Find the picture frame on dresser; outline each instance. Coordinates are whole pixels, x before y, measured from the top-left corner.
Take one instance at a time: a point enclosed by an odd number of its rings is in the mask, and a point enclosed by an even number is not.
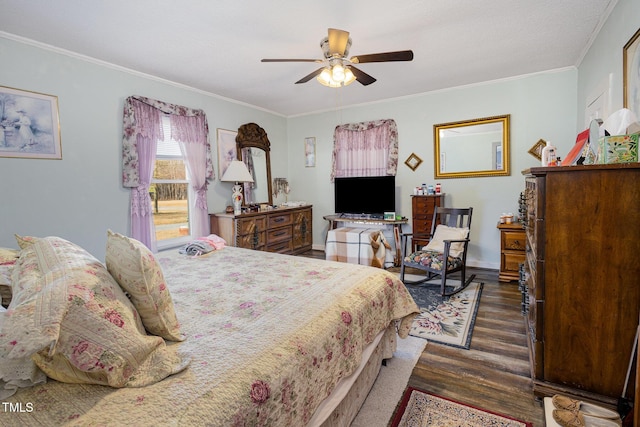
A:
[[[633,111],[637,117],[640,116],[640,28],[635,33],[623,47],[623,85],[624,89],[623,93],[624,103],[624,107]]]
[[[25,90],[0,86],[0,157],[62,160],[62,155],[59,116],[58,100],[57,96]]]

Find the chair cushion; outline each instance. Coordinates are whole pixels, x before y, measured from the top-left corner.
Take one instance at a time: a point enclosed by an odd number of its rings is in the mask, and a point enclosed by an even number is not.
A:
[[[405,264],[416,264],[431,269],[431,270],[442,271],[444,260],[444,255],[442,252],[422,250],[413,253],[408,256],[406,256],[404,260]],[[449,256],[447,262],[447,271],[459,268],[462,264],[462,258]]]
[[[440,252],[444,252],[444,240],[455,240],[466,239],[469,232],[469,228],[461,228],[451,227],[441,224],[437,226],[433,237],[427,245],[422,249],[424,250]],[[462,255],[464,248],[464,244],[461,242],[455,242],[451,244],[449,255],[453,257],[459,257]]]

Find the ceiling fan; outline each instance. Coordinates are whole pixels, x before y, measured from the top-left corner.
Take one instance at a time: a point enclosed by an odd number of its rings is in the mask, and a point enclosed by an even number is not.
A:
[[[347,31],[329,28],[327,37],[321,40],[320,45],[324,55],[324,59],[262,59],[261,62],[313,62],[323,64],[323,66],[299,80],[296,84],[306,83],[314,77],[325,86],[336,87],[346,86],[356,80],[365,86],[374,83],[376,79],[353,65],[358,64],[377,62],[408,61],[413,60],[413,51],[407,50],[354,56],[347,58],[352,41]]]

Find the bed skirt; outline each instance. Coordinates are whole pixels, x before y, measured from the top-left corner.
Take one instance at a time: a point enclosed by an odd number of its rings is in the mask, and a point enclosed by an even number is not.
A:
[[[382,331],[366,349],[363,355],[363,361],[356,372],[341,381],[329,397],[325,399],[310,421],[309,426],[334,427],[347,427],[351,425],[373,386],[380,371],[383,360],[392,358],[397,345],[398,338],[394,321],[386,330]]]

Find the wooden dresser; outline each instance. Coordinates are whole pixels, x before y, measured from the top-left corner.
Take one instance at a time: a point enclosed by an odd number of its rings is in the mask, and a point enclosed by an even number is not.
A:
[[[525,172],[526,225],[526,260],[520,281],[529,342],[534,393],[540,397],[561,393],[613,405],[622,394],[640,313],[640,163],[631,164],[533,168]],[[627,397],[634,395],[633,378],[631,378]]]
[[[288,208],[278,208],[273,210],[245,213],[238,215],[231,213],[222,213],[210,214],[211,232],[225,239],[229,245],[250,249],[290,254],[296,254],[312,249],[312,206],[307,206]]]
[[[412,234],[430,234],[435,207],[440,207],[444,206],[444,199],[445,193],[434,195],[412,195]],[[412,239],[412,252],[418,248],[428,244],[428,239]]]
[[[519,267],[525,260],[525,231],[522,223],[499,223],[497,227],[500,231],[501,252],[499,276],[499,281],[511,281],[519,279]]]

